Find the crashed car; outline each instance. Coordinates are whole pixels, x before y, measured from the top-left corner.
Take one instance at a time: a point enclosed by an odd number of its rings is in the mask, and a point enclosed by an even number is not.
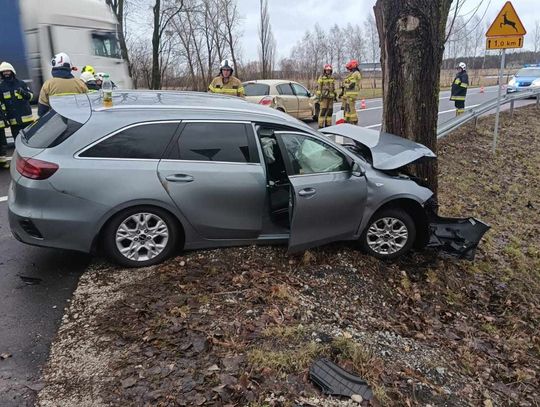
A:
[[[17,139],[8,200],[10,226],[14,237],[27,244],[89,252],[103,249],[116,263],[131,267],[146,266],[159,263],[180,249],[214,248],[239,245],[285,243],[292,252],[340,240],[357,241],[365,251],[381,259],[392,259],[427,245],[439,246],[465,257],[471,257],[486,227],[474,219],[441,219],[431,213],[432,192],[402,171],[403,167],[419,159],[431,159],[435,155],[424,146],[395,136],[348,125],[328,127],[321,133],[282,112],[227,96],[187,92],[149,91],[121,91],[113,93],[113,107],[105,107],[99,94],[68,95],[50,98],[52,110],[23,132]],[[349,141],[339,143],[335,138]]]

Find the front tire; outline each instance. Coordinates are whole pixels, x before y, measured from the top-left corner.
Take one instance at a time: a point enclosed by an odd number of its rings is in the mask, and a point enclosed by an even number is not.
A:
[[[375,257],[380,259],[391,260],[399,257],[410,251],[416,239],[416,227],[414,221],[408,213],[400,209],[394,208],[389,208],[377,212],[371,219],[361,235],[360,243],[363,250]]]
[[[146,206],[141,206],[124,210],[113,217],[104,230],[104,248],[111,260],[120,265],[128,267],[145,267],[160,263],[172,255],[179,245],[181,234],[176,219],[166,211],[156,207]]]

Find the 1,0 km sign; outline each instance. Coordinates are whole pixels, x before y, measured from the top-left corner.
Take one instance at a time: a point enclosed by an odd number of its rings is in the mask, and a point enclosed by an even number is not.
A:
[[[510,36],[508,37],[491,37],[487,38],[486,47],[488,49],[495,49],[518,48],[523,48],[523,37]]]

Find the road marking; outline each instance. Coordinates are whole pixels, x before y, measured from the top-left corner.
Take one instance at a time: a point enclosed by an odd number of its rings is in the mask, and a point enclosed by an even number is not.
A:
[[[5,202],[9,199],[8,198],[7,196],[3,196],[1,197],[0,198],[0,202]]]

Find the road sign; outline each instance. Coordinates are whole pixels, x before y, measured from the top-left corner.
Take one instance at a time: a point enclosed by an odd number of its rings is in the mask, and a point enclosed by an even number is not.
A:
[[[490,50],[493,49],[521,48],[523,47],[524,37],[522,36],[511,36],[507,37],[488,37],[486,41],[486,49]]]
[[[504,37],[513,36],[525,36],[526,31],[510,1],[507,1],[495,19],[486,33],[486,37],[506,36]]]

